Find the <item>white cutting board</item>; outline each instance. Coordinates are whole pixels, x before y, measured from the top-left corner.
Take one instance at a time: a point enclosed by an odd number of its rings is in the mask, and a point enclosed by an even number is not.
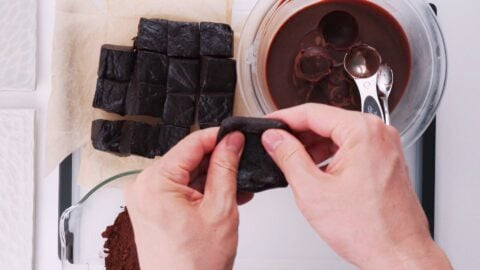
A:
[[[7,270],[25,270],[32,269],[33,258],[34,204],[34,110],[0,110],[0,268]]]

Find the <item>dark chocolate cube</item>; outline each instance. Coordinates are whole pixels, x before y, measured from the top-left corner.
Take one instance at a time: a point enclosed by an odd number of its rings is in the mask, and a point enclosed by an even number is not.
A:
[[[156,153],[156,155],[161,156],[165,154],[179,142],[189,134],[190,130],[189,128],[186,128],[169,125],[161,125],[157,128],[159,129],[158,143]]]
[[[244,151],[241,158],[237,178],[237,188],[239,191],[252,192],[259,192],[270,189],[289,186],[283,174],[265,150],[261,142],[261,136],[266,130],[273,129],[281,129],[290,131],[287,125],[281,122],[276,120],[252,118],[232,117],[223,121],[220,130],[217,141],[219,142],[228,134],[235,131],[239,131],[243,133],[246,139]]]
[[[218,127],[222,124],[220,123],[221,124],[217,123],[201,123],[200,122],[199,127],[201,130],[215,127]]]
[[[236,64],[235,60],[209,57],[202,57],[201,63],[201,67],[200,84],[202,94],[213,93],[222,93],[227,94],[234,93],[236,84],[237,77],[236,68]]]
[[[121,115],[125,115],[125,101],[129,84],[128,82],[118,82],[100,78],[97,81],[96,90],[93,102],[93,107],[109,112],[114,113]]]
[[[227,95],[201,95],[199,99],[198,106],[198,120],[201,128],[211,127],[215,126],[219,126],[223,120],[231,116],[233,111],[233,94]]]
[[[136,46],[139,50],[145,50],[157,52],[163,54],[167,54],[167,42],[168,24],[168,20],[156,19],[151,19],[141,18],[139,23],[138,30],[138,35],[135,42]]]
[[[91,137],[92,143],[94,148],[101,151],[113,153],[119,153],[119,147],[121,138],[121,134],[124,121],[115,121],[99,120],[95,120],[92,124]]]
[[[158,137],[158,133],[154,127],[144,123],[129,121],[125,121],[123,126],[119,149],[120,153],[125,155],[129,155],[129,154],[141,156],[148,158],[154,158],[155,154],[154,149],[156,148]]]
[[[224,57],[228,58],[233,57],[233,32],[229,24],[225,24],[206,22],[201,22],[200,25],[200,55],[205,56],[211,56]]]
[[[167,80],[167,93],[172,93],[189,94],[196,95],[199,83],[199,79],[200,65],[198,60],[187,59],[169,58],[169,64]]]
[[[135,68],[135,75],[134,80],[136,81],[148,83],[153,84],[164,85],[165,87],[167,81],[166,79],[167,75],[168,63],[168,57],[165,55],[153,52],[145,51],[139,51],[137,54],[137,58]]]
[[[166,96],[165,86],[161,85],[157,85],[140,82],[132,82],[128,90],[126,101],[126,108],[125,110],[127,115],[142,115],[156,117],[162,117],[163,113]]]
[[[132,75],[133,70],[135,61],[135,54],[132,47],[109,45],[103,45],[101,49],[100,58],[99,68],[98,73],[98,77],[111,80],[118,81],[129,81]]]
[[[194,124],[195,119],[195,104],[196,100],[194,95],[181,95],[169,94],[166,99],[164,111],[163,115],[163,119],[166,124],[169,124],[182,127],[189,127]]]
[[[195,58],[199,56],[200,38],[199,31],[199,27],[198,23],[188,22],[176,22],[170,21],[168,24],[168,46],[167,50],[168,56],[177,57],[191,58]]]

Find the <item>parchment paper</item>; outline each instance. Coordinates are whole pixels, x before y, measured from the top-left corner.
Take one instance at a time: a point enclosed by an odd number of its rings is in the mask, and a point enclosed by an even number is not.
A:
[[[54,38],[52,68],[52,91],[49,103],[47,117],[46,158],[45,167],[47,174],[51,172],[61,161],[71,153],[80,149],[81,156],[78,179],[82,186],[90,187],[111,176],[128,170],[145,168],[154,161],[139,157],[133,157],[122,158],[94,150],[90,141],[91,122],[96,119],[120,119],[120,117],[92,108],[92,102],[95,90],[100,49],[102,44],[132,45],[132,38],[136,35],[139,17],[156,18],[185,21],[207,21],[229,23],[231,19],[231,12],[232,0],[107,0],[103,1],[81,0],[57,0],[56,7],[56,18]]]

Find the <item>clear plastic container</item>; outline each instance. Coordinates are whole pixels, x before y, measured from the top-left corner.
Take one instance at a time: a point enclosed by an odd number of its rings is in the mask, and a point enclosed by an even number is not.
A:
[[[447,56],[445,42],[434,12],[428,3],[422,0],[404,0],[400,1],[384,0],[371,0],[371,2],[385,9],[399,22],[407,35],[412,55],[412,65],[411,76],[404,94],[400,102],[392,113],[392,125],[399,130],[405,147],[412,145],[424,132],[434,118],[443,95],[446,83],[447,73]],[[245,24],[240,41],[238,59],[239,86],[243,101],[250,115],[261,116],[271,112],[277,109],[269,95],[268,86],[266,80],[266,66],[268,51],[273,40],[280,28],[291,16],[299,11],[319,2],[319,0],[292,0],[288,1],[268,0],[260,0],[256,5]]]
[[[82,198],[79,203],[65,210],[60,219],[59,226],[59,231],[61,250],[62,270],[101,270],[105,269],[105,256],[104,247],[105,240],[101,235],[105,230],[107,226],[112,225],[115,219],[125,206],[125,201],[123,192],[123,188],[126,182],[132,180],[139,171],[132,171],[115,176],[103,182],[95,187]]]

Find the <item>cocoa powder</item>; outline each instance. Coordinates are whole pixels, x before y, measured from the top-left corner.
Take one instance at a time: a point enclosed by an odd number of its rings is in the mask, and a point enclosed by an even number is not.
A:
[[[133,229],[127,209],[125,207],[125,210],[119,214],[115,220],[113,225],[107,227],[106,230],[102,233],[102,237],[106,239],[104,246],[106,255],[105,262],[105,266],[106,270],[140,270]]]

